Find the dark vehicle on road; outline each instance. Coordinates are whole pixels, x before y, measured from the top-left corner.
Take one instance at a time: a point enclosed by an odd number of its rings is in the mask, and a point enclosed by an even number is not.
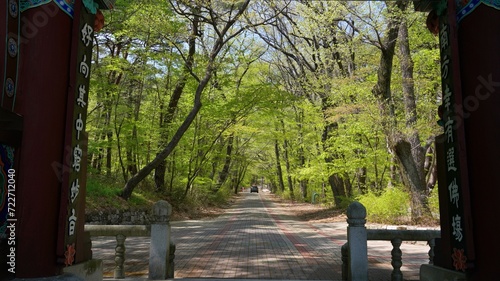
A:
[[[258,193],[259,191],[257,186],[251,186],[250,192],[253,193],[254,192]]]

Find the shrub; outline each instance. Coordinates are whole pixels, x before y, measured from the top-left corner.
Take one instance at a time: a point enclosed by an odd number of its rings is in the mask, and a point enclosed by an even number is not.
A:
[[[409,218],[409,206],[410,206],[408,193],[399,188],[386,188],[379,196],[372,192],[359,196],[358,201],[365,206],[367,213],[367,220],[371,222],[386,223],[396,223]]]

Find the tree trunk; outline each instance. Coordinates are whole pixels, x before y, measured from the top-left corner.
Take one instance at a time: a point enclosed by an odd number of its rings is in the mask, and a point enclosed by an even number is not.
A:
[[[138,146],[137,131],[137,127],[136,123],[138,122],[139,118],[143,89],[144,85],[142,82],[141,84],[138,96],[132,99],[132,101],[134,104],[134,122],[132,130],[132,134],[131,137],[133,145],[127,147],[127,169],[128,173],[132,176],[136,174],[138,170],[137,164],[138,160],[138,152],[137,154]]]
[[[93,154],[92,165],[93,168],[96,169],[97,173],[100,174],[102,173],[103,156],[104,152],[102,147],[101,146],[98,150],[98,151],[97,155]],[[105,140],[105,136],[104,132],[100,132],[98,134],[97,133],[96,142],[103,141]]]
[[[427,203],[425,193],[426,186],[425,179],[421,177],[423,169],[423,165],[418,165],[416,164],[412,154],[412,147],[410,143],[401,137],[399,139],[395,138],[392,140],[394,152],[397,156],[398,163],[401,169],[401,176],[406,187],[409,188],[411,199],[411,210],[412,220],[416,222],[426,214]]]
[[[346,173],[344,173],[343,178],[344,188],[346,192],[346,197],[350,197],[353,196],[352,183],[348,174]]]
[[[391,18],[389,24],[387,35],[384,43],[381,47],[381,55],[377,75],[377,82],[372,91],[373,95],[379,100],[379,108],[382,116],[389,119],[394,117],[394,108],[392,99],[391,86],[392,67],[395,50],[396,42],[398,35],[400,23],[400,19]],[[387,135],[390,130],[390,125],[387,124],[387,121],[382,122]]]
[[[304,179],[303,179],[301,180],[300,180],[299,184],[301,192],[302,198],[306,200],[307,194],[308,196],[307,189],[308,184],[307,186],[308,181]]]
[[[133,175],[137,173],[137,167],[136,163],[137,157],[132,148],[128,147],[126,152],[127,164],[127,172],[131,175]]]
[[[235,175],[236,179],[236,183],[234,187],[234,191],[236,195],[238,193],[243,180],[245,176],[248,165],[246,164],[240,163],[241,164],[236,166],[239,168],[235,169],[236,170]]]
[[[285,187],[283,179],[283,175],[281,166],[280,153],[278,140],[275,140],[275,146],[276,164],[276,169],[279,186],[279,187],[282,193],[283,192],[285,191]]]
[[[122,175],[125,183],[128,179],[128,176],[123,159],[122,153],[121,140],[121,130],[123,123],[123,118],[119,125],[116,119],[116,114],[115,117],[115,121],[114,119],[116,137],[117,143],[117,153],[120,166],[122,171]],[[115,107],[115,111],[116,113],[116,109]]]
[[[430,145],[426,153],[426,160],[424,166],[425,171],[427,176],[426,175],[426,179],[427,193],[428,193],[434,188],[437,182],[437,178],[436,153],[433,145]]]
[[[288,141],[286,140],[284,140],[284,145],[283,143],[284,151],[284,155],[285,165],[287,173],[287,177],[288,187],[290,192],[290,196],[293,201],[295,199],[294,192],[293,183],[291,175],[291,170],[289,158],[288,153]]]
[[[297,158],[298,156],[300,168],[306,168],[306,160],[304,148],[304,134],[303,130],[304,118],[304,112],[303,108],[298,110],[295,106],[294,109],[296,116],[296,121],[298,128],[298,142],[299,148],[297,154],[298,152]],[[299,182],[299,186],[301,194],[302,199],[306,199],[308,193],[307,191],[308,181],[302,178]]]
[[[367,168],[365,167],[360,167],[362,168],[358,168],[358,170],[356,174],[357,184],[358,190],[363,194],[365,194],[368,190],[366,185],[367,175]]]
[[[113,132],[111,128],[112,105],[112,101],[110,99],[110,94],[108,91],[107,95],[107,99],[105,102],[104,111],[105,109],[104,116],[105,120],[104,122],[105,136],[107,140],[107,144],[105,149],[106,151],[106,158],[105,165],[106,175],[107,177],[111,177],[112,162],[112,156],[113,136]]]
[[[219,174],[218,180],[214,191],[215,194],[221,187],[227,179],[229,172],[232,158],[232,154],[234,138],[234,134],[231,134],[229,137],[226,150],[225,160],[224,165],[222,169]]]
[[[411,58],[409,43],[407,25],[403,19],[399,32],[400,59],[402,74],[404,100],[406,116],[406,125],[411,134],[405,139],[401,137],[397,136],[393,140],[396,154],[403,170],[403,179],[410,189],[412,200],[412,220],[417,221],[429,211],[427,204],[425,172],[424,168],[425,158],[425,150],[421,144],[419,134],[416,128],[417,116],[417,108],[414,90],[413,73],[413,62]]]
[[[107,177],[111,177],[112,165],[112,147],[113,133],[111,132],[109,132],[106,134],[107,138],[106,157],[106,175]]]
[[[399,38],[400,44],[400,56],[403,84],[403,94],[406,117],[406,126],[411,133],[408,137],[396,130],[395,121],[389,122],[385,121],[383,125],[387,138],[390,149],[395,156],[403,182],[410,192],[411,202],[411,212],[413,221],[417,221],[422,217],[424,209],[426,206],[424,193],[425,189],[425,179],[423,171],[424,155],[424,151],[421,147],[418,132],[415,128],[416,118],[416,107],[413,80],[413,64],[411,59],[408,41],[408,32],[405,20],[398,15],[395,15],[400,11],[396,11],[394,16],[390,17],[388,33],[381,48],[382,53],[378,72],[378,78],[377,83],[371,91],[378,98],[382,116],[395,120],[395,116],[391,92],[391,81],[393,57],[395,53],[396,39]],[[404,5],[398,7],[402,10],[406,9],[406,4],[402,3]],[[396,3],[391,6],[393,9],[401,3]]]
[[[341,197],[346,197],[346,195],[344,187],[344,182],[342,178],[339,174],[334,174],[329,177],[329,183],[331,187],[333,198],[334,196],[334,202],[337,207],[341,205]]]
[[[166,165],[166,161],[165,159],[161,161],[160,162],[154,171],[154,176],[155,190],[156,192],[160,192],[164,191],[165,187],[165,183]]]

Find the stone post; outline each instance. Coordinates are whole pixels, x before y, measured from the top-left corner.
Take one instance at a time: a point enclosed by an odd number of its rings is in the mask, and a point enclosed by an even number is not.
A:
[[[403,275],[400,268],[401,268],[402,264],[402,252],[400,248],[400,247],[402,243],[402,239],[398,238],[395,238],[391,240],[393,247],[393,248],[391,252],[392,259],[391,264],[393,266],[393,270],[391,274],[391,280],[394,281],[403,281]]]
[[[170,247],[170,226],[169,222],[172,211],[171,205],[167,202],[163,200],[159,200],[153,207],[151,227],[150,257],[149,262],[149,279],[154,280],[164,280],[168,278],[168,266]]]
[[[115,263],[114,278],[117,279],[121,279],[125,278],[124,261],[125,263],[125,250],[126,252],[125,244],[126,236],[122,234],[117,234],[119,235],[116,235],[117,246],[115,248]]]
[[[174,274],[175,262],[174,262],[176,246],[171,240],[170,242],[170,247],[169,254],[168,267],[167,278],[172,279],[174,278]]]
[[[341,250],[342,269],[342,281],[347,281],[348,279],[348,270],[349,272],[348,261],[349,257],[348,256],[348,242],[346,242],[346,243],[342,245]]]
[[[348,226],[347,230],[348,252],[348,280],[353,281],[364,281],[368,280],[368,269],[367,246],[367,232],[365,227],[366,219],[366,209],[360,202],[352,202],[347,209],[347,220]]]
[[[429,259],[429,264],[434,264],[435,249],[436,243],[436,239],[434,238],[429,240],[428,239],[428,244],[430,248],[429,253],[428,251]]]

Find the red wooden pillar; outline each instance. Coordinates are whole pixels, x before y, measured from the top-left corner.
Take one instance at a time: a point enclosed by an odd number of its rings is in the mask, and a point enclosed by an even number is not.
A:
[[[498,213],[497,207],[500,196],[499,179],[497,179],[500,156],[500,30],[500,2],[496,1],[496,6],[492,5],[494,1],[483,1],[484,3],[477,1],[469,1],[467,5],[459,6],[458,17],[458,36],[461,71],[461,82],[463,97],[465,137],[466,142],[470,192],[470,201],[472,213],[474,244],[476,255],[474,262],[476,267],[470,272],[470,280],[498,280],[498,264],[492,256],[500,250],[496,228]]]
[[[443,82],[442,121],[444,132],[437,140],[439,176],[439,189],[442,237],[437,250],[434,269],[426,267],[427,280],[442,280],[444,268],[453,273],[460,273],[468,280],[498,280],[497,261],[491,256],[500,250],[500,246],[496,242],[498,235],[495,229],[497,214],[496,208],[500,192],[497,181],[497,164],[500,157],[500,133],[498,129],[500,122],[500,2],[489,0],[448,0],[446,1],[416,1],[422,4],[426,3],[433,7],[433,12],[429,15],[428,24],[430,30],[439,35],[441,52],[441,70]],[[428,278],[433,275],[435,279]]]
[[[53,169],[53,163],[60,163],[64,157],[64,135],[66,116],[72,31],[73,20],[54,3],[51,2],[45,5],[23,11],[21,15],[23,23],[22,27],[19,70],[20,74],[15,105],[15,111],[24,117],[22,151],[19,161],[18,185],[17,192],[18,203],[17,214],[18,220],[17,243],[16,277],[27,278],[59,275],[59,269],[56,262],[57,230],[62,185],[58,172]]]
[[[0,15],[8,21],[0,21],[0,37],[8,43],[0,48],[0,78],[2,91],[0,117],[0,145],[8,145],[17,148],[13,165],[3,169],[1,176],[3,187],[15,180],[15,205],[8,206],[8,197],[2,196],[2,211],[8,210],[7,217],[0,217],[0,227],[6,223],[9,229],[0,228],[1,257],[0,279],[15,277],[20,278],[48,277],[60,275],[65,267],[89,260],[91,256],[84,232],[85,210],[86,139],[85,126],[94,26],[94,19],[97,8],[108,8],[109,1],[96,2],[79,0],[69,1],[40,0],[33,6],[33,1],[6,0],[0,7]],[[4,166],[0,160],[0,169]]]

